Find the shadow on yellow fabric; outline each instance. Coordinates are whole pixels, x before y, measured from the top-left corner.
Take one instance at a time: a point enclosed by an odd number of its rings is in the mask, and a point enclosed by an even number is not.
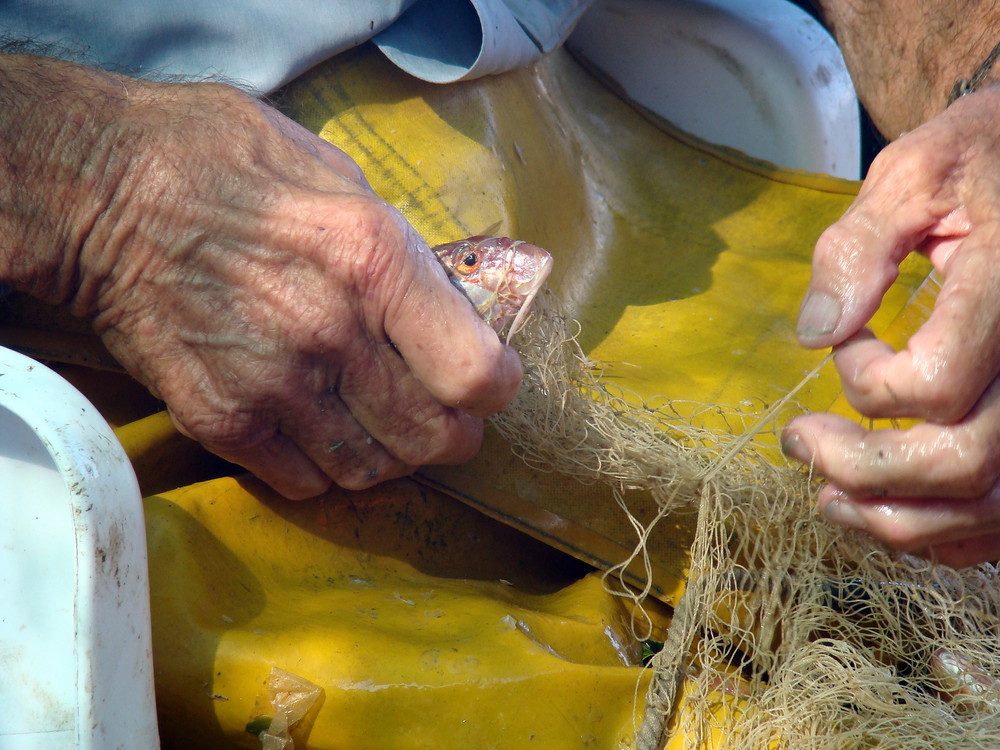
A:
[[[420,86],[361,50],[302,79],[287,94],[291,115],[345,150],[362,165],[376,190],[397,206],[432,244],[491,229],[545,246],[556,258],[550,284],[580,326],[578,339],[586,354],[600,364],[604,381],[634,392],[642,400],[666,395],[684,417],[726,430],[742,430],[753,416],[783,396],[820,362],[823,354],[801,350],[794,338],[794,319],[808,279],[811,251],[817,236],[845,210],[856,193],[857,183],[782,169],[698,141],[624,102],[564,53],[550,56],[532,69],[490,79],[444,87]],[[489,513],[604,569],[620,562],[632,552],[637,535],[606,490],[527,470],[492,433],[479,457],[466,467],[424,470],[420,476]],[[683,584],[689,527],[670,519],[648,543],[654,593],[671,602]],[[912,258],[872,326],[883,336],[927,273],[927,264]],[[831,366],[798,396],[805,407],[824,409],[834,403],[840,390]],[[644,525],[656,515],[655,505],[638,503],[631,510]],[[625,577],[641,585],[649,579],[642,566],[633,566]]]

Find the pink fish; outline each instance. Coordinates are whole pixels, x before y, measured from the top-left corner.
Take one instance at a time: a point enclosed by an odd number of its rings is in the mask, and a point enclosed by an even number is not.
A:
[[[494,236],[476,236],[436,246],[434,252],[454,283],[470,300],[481,317],[499,334],[509,325],[506,340],[510,339],[524,323],[533,300],[543,285],[551,270],[552,257],[546,250],[527,242]]]

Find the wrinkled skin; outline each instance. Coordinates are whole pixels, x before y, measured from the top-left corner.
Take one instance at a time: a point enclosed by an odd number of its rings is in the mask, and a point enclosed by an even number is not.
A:
[[[355,489],[409,473],[421,464],[469,460],[481,444],[482,418],[503,408],[514,395],[522,372],[516,353],[502,344],[452,285],[425,243],[399,213],[374,194],[355,163],[343,153],[253,98],[218,84],[152,84],[37,60],[0,59],[1,93],[9,116],[0,126],[13,150],[7,161],[26,183],[19,195],[1,202],[5,230],[25,237],[22,246],[0,249],[0,268],[15,286],[88,317],[118,360],[166,403],[177,428],[217,454],[246,467],[291,499],[314,496],[332,483]],[[71,139],[27,124],[36,113],[22,95],[47,85],[64,93],[54,121],[76,123]],[[19,219],[18,196],[55,201],[55,205],[28,205]],[[54,227],[40,227],[29,218],[64,216]],[[54,153],[57,158],[40,167],[36,153]]]
[[[834,346],[836,366],[850,402],[864,415],[875,417],[916,417],[925,421],[909,429],[866,430],[855,422],[823,413],[794,419],[783,436],[785,452],[811,465],[829,481],[818,501],[830,520],[871,533],[896,548],[916,552],[959,567],[1000,557],[1000,196],[1000,90],[994,87],[967,96],[887,147],[875,161],[856,201],[842,218],[821,236],[815,251],[812,279],[799,318],[799,340],[808,347]],[[931,318],[911,338],[905,351],[895,352],[864,328],[897,274],[898,263],[912,250],[928,254],[943,282]]]

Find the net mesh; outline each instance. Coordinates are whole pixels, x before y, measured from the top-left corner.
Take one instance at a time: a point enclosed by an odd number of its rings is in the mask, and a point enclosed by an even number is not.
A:
[[[729,432],[699,426],[692,404],[643,400],[602,380],[601,367],[588,359],[575,339],[576,324],[560,313],[557,301],[550,294],[539,299],[533,316],[516,341],[527,370],[519,397],[493,424],[529,465],[584,481],[608,483],[627,514],[632,492],[647,492],[655,499],[661,514],[649,525],[633,520],[639,541],[634,556],[642,559],[644,542],[667,513],[697,513],[687,588],[677,603],[667,641],[651,663],[654,674],[636,744],[643,750],[663,747],[760,748],[996,748],[1000,737],[1000,656],[997,651],[999,594],[996,568],[990,564],[958,571],[885,549],[864,535],[829,526],[815,511],[815,483],[807,472],[776,459],[772,446],[759,438],[762,430],[790,404],[786,399],[753,426],[734,408]],[[614,569],[607,573],[606,584],[621,596],[643,597],[619,582]]]

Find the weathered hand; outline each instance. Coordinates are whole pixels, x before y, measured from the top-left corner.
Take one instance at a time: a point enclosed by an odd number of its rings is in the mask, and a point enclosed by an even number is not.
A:
[[[0,132],[6,143],[0,170],[8,181],[0,193],[0,226],[8,243],[0,243],[0,278],[89,318],[119,361],[165,401],[178,428],[216,453],[250,469],[289,498],[317,495],[333,482],[357,489],[410,472],[419,464],[464,462],[479,448],[483,417],[502,409],[516,392],[521,370],[516,352],[504,346],[449,281],[431,251],[402,216],[373,193],[355,163],[345,154],[249,96],[224,85],[145,83],[43,59],[0,56]]]
[[[969,96],[886,148],[877,158],[854,205],[819,240],[813,262],[813,275],[799,318],[799,341],[810,347],[834,346],[836,365],[850,403],[868,417],[916,417],[925,421],[909,429],[868,431],[845,419],[819,413],[792,420],[782,437],[786,453],[815,467],[830,483],[821,491],[820,506],[831,520],[866,531],[896,548],[918,552],[959,567],[1000,556],[1000,298],[1000,92],[990,88]],[[932,315],[898,353],[864,329],[896,275],[899,262],[912,250],[927,253],[943,281]]]

